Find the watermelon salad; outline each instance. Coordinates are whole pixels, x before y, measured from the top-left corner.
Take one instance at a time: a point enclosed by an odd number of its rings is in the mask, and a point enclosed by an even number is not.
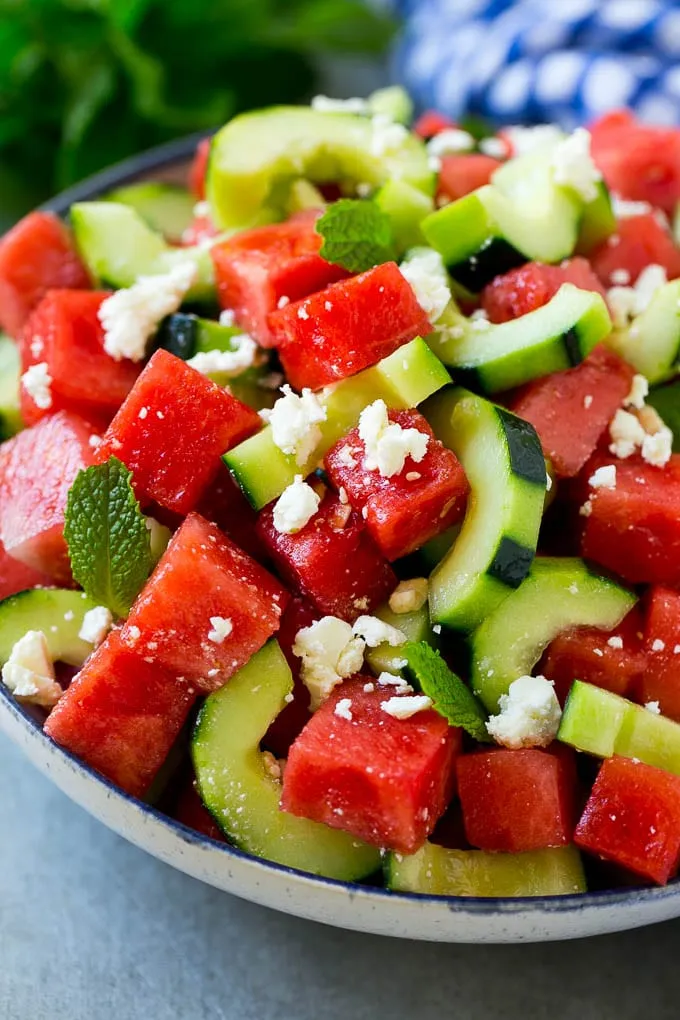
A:
[[[124,791],[212,838],[266,860],[328,878],[432,895],[528,897],[670,881],[680,865],[680,452],[680,131],[649,127],[620,111],[567,135],[554,125],[512,128],[478,139],[433,111],[412,122],[409,97],[392,87],[362,100],[315,99],[308,108],[278,107],[240,115],[199,146],[186,188],[147,181],[72,206],[66,221],[38,210],[0,239],[0,651],[3,683],[55,742]]]

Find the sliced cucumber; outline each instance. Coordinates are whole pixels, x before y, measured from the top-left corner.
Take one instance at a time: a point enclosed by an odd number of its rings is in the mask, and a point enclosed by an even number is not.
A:
[[[680,776],[680,723],[648,711],[643,707],[601,688],[576,680],[569,693],[557,738],[579,750],[601,758],[607,758],[615,754],[639,760],[650,765]]]
[[[579,226],[579,232],[575,253],[588,255],[593,249],[603,242],[616,231],[617,222],[613,209],[609,191],[603,180],[597,184],[597,197],[584,206]]]
[[[368,106],[372,115],[383,115],[395,122],[407,125],[411,122],[413,115],[413,103],[409,94],[402,86],[393,85],[381,88],[370,94],[368,98]]]
[[[428,605],[426,602],[419,610],[399,614],[395,613],[386,605],[376,610],[374,615],[389,625],[399,630],[405,635],[408,642],[419,642],[424,641],[433,646],[438,645],[438,637],[432,629]],[[403,646],[391,646],[386,642],[374,648],[367,648],[365,659],[372,672],[377,676],[384,672],[403,677],[406,663],[403,654]]]
[[[11,437],[23,428],[23,424],[20,412],[20,406],[19,383],[21,371],[20,357],[18,348],[14,341],[7,335],[0,333],[0,441]]]
[[[581,626],[589,626],[609,631],[616,627],[637,601],[636,595],[613,581],[592,572],[581,559],[543,557],[535,560],[528,577],[479,627],[471,637],[472,661],[472,687],[490,712],[497,711],[499,698],[518,677],[529,674],[550,642],[562,631]]]
[[[598,293],[583,290],[566,283],[547,304],[519,318],[496,325],[476,322],[466,319],[451,305],[445,312],[444,325],[458,327],[452,331],[436,334],[430,341],[432,347],[445,364],[455,369],[456,378],[488,394],[500,392],[553,372],[567,369],[580,363],[600,340],[608,336],[612,324],[605,302]]]
[[[399,257],[412,247],[424,246],[425,242],[421,227],[424,218],[433,211],[433,200],[429,195],[401,180],[390,180],[383,185],[375,196],[375,202],[388,217],[390,221],[397,253]]]
[[[667,380],[677,371],[680,355],[680,280],[675,280],[661,286],[653,296],[646,310],[636,317],[628,328],[612,332],[607,344],[653,384]]]
[[[214,272],[209,250],[202,246],[174,248],[167,244],[163,237],[148,226],[136,210],[120,203],[100,201],[73,204],[70,212],[74,235],[79,252],[95,279],[104,285],[116,288],[130,287],[140,275],[158,275],[169,271],[174,265],[188,261],[195,263],[197,270],[197,280],[185,297],[187,301],[207,302],[215,299]]]
[[[104,196],[107,200],[126,205],[134,209],[150,227],[171,241],[181,241],[184,232],[193,221],[196,199],[187,189],[173,184],[154,182],[141,182],[117,189]]]
[[[464,469],[471,489],[466,515],[459,534],[450,550],[432,573],[430,580],[430,610],[434,621],[463,632],[472,630],[521,583],[528,573],[535,554],[542,514],[546,484],[546,468],[541,446],[533,426],[506,410],[460,388],[450,388],[428,401],[423,410],[437,437],[456,454]]]
[[[671,430],[673,434],[673,452],[680,452],[680,381],[676,381],[668,385],[651,390],[645,402],[655,408],[665,423]]]
[[[448,372],[422,339],[416,338],[374,366],[340,382],[320,395],[327,410],[327,419],[321,426],[322,438],[320,444],[304,465],[298,465],[294,456],[283,453],[273,442],[271,427],[268,426],[224,455],[225,462],[254,508],[259,509],[278,497],[293,480],[296,474],[309,474],[335,442],[356,425],[362,410],[375,399],[382,398],[390,409],[406,409],[416,406],[451,380]]]
[[[418,562],[422,564],[425,572],[430,573],[442,560],[451,549],[460,532],[460,525],[453,525],[424,544],[415,554]]]
[[[206,700],[197,720],[192,743],[192,755],[201,798],[231,842],[246,852],[273,862],[331,878],[350,881],[366,877],[379,867],[380,855],[378,849],[363,844],[347,833],[280,811],[280,782],[268,771],[266,758],[258,746],[270,725],[285,706],[285,698],[293,689],[292,674],[276,641],[271,640],[218,691]]]
[[[559,847],[521,853],[492,853],[479,850],[452,850],[427,842],[416,854],[406,856],[393,853],[388,853],[385,864],[385,879],[387,887],[393,891],[445,896],[478,897],[526,897],[564,895],[585,892],[587,887],[580,855],[574,846]]]
[[[54,661],[60,661],[79,668],[93,651],[93,645],[78,637],[85,613],[98,605],[81,592],[55,588],[37,588],[21,592],[0,602],[0,666],[9,659],[14,644],[29,630],[41,630],[45,635],[50,655]]]
[[[401,179],[430,195],[434,187],[434,173],[430,170],[425,145],[412,133],[405,133],[403,140],[380,154],[374,154],[375,127],[369,118],[347,114],[330,114],[312,109],[281,106],[239,115],[218,132],[213,139],[207,177],[207,193],[216,222],[224,229],[240,229],[281,219],[287,211],[290,186],[296,179],[304,178],[318,184],[331,182],[349,186],[361,183],[377,188],[392,178]]]

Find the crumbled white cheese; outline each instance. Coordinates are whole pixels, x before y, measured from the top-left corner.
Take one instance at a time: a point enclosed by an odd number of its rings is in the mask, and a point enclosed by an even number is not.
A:
[[[610,423],[610,436],[612,440],[608,450],[623,460],[631,456],[635,451],[642,446],[646,433],[637,417],[632,413],[619,409]]]
[[[372,128],[370,148],[371,155],[378,158],[390,155],[400,148],[410,135],[406,127],[393,121],[386,114],[376,114],[371,120]]]
[[[623,648],[623,641],[621,637],[617,635],[612,635],[607,641],[607,645],[612,648],[619,650]]]
[[[296,475],[293,483],[287,486],[275,504],[273,512],[273,523],[276,530],[283,534],[295,534],[301,530],[317,512],[320,501],[320,497],[312,487],[304,481],[302,475]]]
[[[479,145],[480,151],[486,155],[496,159],[504,159],[508,153],[508,149],[506,144],[501,138],[490,136],[480,140]]]
[[[602,180],[602,175],[592,159],[590,151],[591,136],[587,129],[579,127],[570,135],[556,145],[552,158],[553,176],[556,184],[571,188],[586,202],[594,200],[598,193],[597,184]]]
[[[377,683],[382,686],[394,687],[397,694],[409,694],[413,693],[413,687],[405,681],[400,675],[385,671],[378,674]],[[405,660],[403,665],[406,665]]]
[[[670,459],[672,453],[673,435],[670,429],[664,425],[659,431],[653,434],[645,434],[642,445],[641,452],[643,460],[652,465],[658,467],[663,467]]]
[[[18,699],[47,708],[52,708],[63,694],[61,686],[56,682],[54,668],[45,636],[42,631],[29,630],[14,644],[8,660],[2,668],[2,681]]]
[[[308,311],[304,305],[301,305],[297,310],[297,317],[301,320],[309,320],[310,316]]]
[[[428,435],[414,428],[403,428],[397,423],[390,422],[385,402],[379,399],[366,407],[361,413],[359,421],[359,435],[365,446],[365,455],[363,463],[367,470],[378,470],[382,477],[392,477],[403,470],[407,457],[418,463],[425,457],[429,441]]]
[[[221,311],[219,318],[219,324],[228,328],[232,328],[235,324],[235,313],[233,309],[225,309]]]
[[[186,294],[196,279],[197,271],[195,264],[189,261],[176,264],[168,273],[154,276],[140,276],[135,284],[128,288],[120,289],[102,303],[98,312],[98,317],[104,331],[104,350],[116,361],[127,359],[134,361],[142,361],[147,354],[147,344],[162,319],[178,310]]]
[[[186,363],[204,375],[215,374],[220,374],[231,378],[239,375],[256,364],[259,356],[258,344],[247,334],[243,334],[233,337],[234,349],[230,351],[212,350],[196,354]]]
[[[589,517],[592,513],[592,504],[591,500],[586,500],[583,505],[579,509],[579,515],[585,517]]]
[[[544,124],[531,127],[527,127],[519,125],[512,125],[504,128],[503,132],[510,142],[514,156],[522,156],[548,145],[552,145],[563,140],[563,133],[557,125],[551,124]]]
[[[293,392],[287,383],[281,389],[283,396],[275,402],[270,418],[273,442],[284,454],[295,455],[297,464],[302,465],[309,460],[321,438],[320,423],[326,420],[327,413],[315,394],[309,389],[305,388],[300,395]]]
[[[355,622],[352,629],[354,635],[362,638],[368,647],[374,648],[383,643],[387,643],[392,647],[397,647],[407,642],[407,637],[403,632],[374,616],[362,615]]]
[[[659,701],[650,701],[644,704],[644,708],[649,712],[656,715],[660,715],[661,714]]]
[[[210,618],[211,628],[208,633],[208,640],[216,644],[222,644],[225,640],[233,631],[233,625],[231,619],[218,616],[214,616]]]
[[[193,208],[193,216],[196,218],[210,218],[211,212],[210,202],[203,200],[196,203]]]
[[[553,682],[542,676],[531,676],[525,675],[514,681],[510,686],[507,694],[501,695],[499,699],[500,714],[491,716],[486,725],[487,731],[496,742],[511,749],[546,746],[554,740],[559,727],[562,713],[554,688]]]
[[[647,378],[643,375],[639,374],[635,374],[633,378],[630,390],[623,402],[624,406],[631,406],[637,409],[642,409],[645,404],[645,399],[649,392],[649,384]]]
[[[650,264],[642,272],[633,286],[614,286],[607,291],[607,302],[612,313],[614,325],[618,328],[626,328],[632,319],[646,310],[658,289],[667,282],[666,270],[663,266],[656,264]]]
[[[613,270],[610,274],[610,279],[612,284],[624,286],[629,284],[631,278],[630,273],[627,269],[619,268]]]
[[[603,466],[597,469],[589,479],[589,485],[595,488],[607,488],[614,489],[616,486],[616,466],[612,464]]]
[[[88,440],[88,444],[91,448],[96,449],[101,445],[102,441],[102,437],[95,434],[91,434]]]
[[[428,582],[426,578],[421,577],[402,581],[392,593],[389,599],[389,607],[395,614],[401,614],[415,612],[421,609],[428,599]]]
[[[633,201],[627,200],[612,192],[611,196],[612,206],[612,210],[617,220],[625,219],[647,214],[653,210],[653,206],[645,201]]]
[[[659,638],[653,640],[651,647],[652,651],[657,652],[665,650],[665,642]]]
[[[293,647],[293,653],[302,659],[301,670],[301,679],[310,692],[312,711],[316,710],[342,680],[360,671],[363,664],[365,645],[362,639],[354,636],[351,625],[333,616],[327,616],[298,631]]]
[[[337,455],[338,463],[344,467],[353,468],[357,466],[357,461],[352,452],[351,448],[347,446],[342,446]]]
[[[51,386],[53,381],[46,362],[40,362],[29,367],[21,376],[21,382],[25,391],[39,409],[46,410],[52,406],[52,399]]]
[[[427,151],[430,156],[439,157],[449,154],[471,151],[475,145],[475,140],[467,131],[456,128],[448,128],[439,132],[427,142]]]
[[[78,635],[80,639],[96,646],[100,645],[111,629],[113,622],[113,618],[109,609],[104,606],[98,606],[85,613],[81,627]]]
[[[405,720],[422,711],[430,709],[433,703],[430,697],[423,695],[398,695],[381,702],[381,708],[387,714],[399,720]]]
[[[375,684],[372,682],[366,682],[363,687],[363,691],[366,693],[373,693],[375,690]]]
[[[313,97],[311,101],[311,108],[317,111],[327,113],[341,113],[359,115],[367,115],[370,111],[370,107],[366,99],[355,97],[344,99],[333,98],[320,94]]]
[[[419,304],[432,324],[436,323],[446,308],[451,298],[451,294],[448,276],[441,255],[433,249],[422,248],[411,258],[401,264],[400,271],[411,287]]]
[[[353,718],[351,710],[352,699],[348,698],[341,698],[336,704],[334,710],[334,715],[351,722]]]

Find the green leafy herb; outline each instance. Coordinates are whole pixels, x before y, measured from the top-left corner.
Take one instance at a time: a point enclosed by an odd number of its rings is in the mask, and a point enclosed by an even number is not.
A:
[[[389,218],[374,202],[363,200],[343,199],[332,204],[316,224],[316,230],[325,239],[319,254],[327,261],[341,266],[351,272],[358,273],[395,258],[393,237]]]
[[[126,616],[133,602],[149,575],[153,563],[150,544],[150,534],[131,484],[131,473],[117,458],[113,457],[103,464],[93,466],[79,472],[68,494],[65,521],[65,533],[74,578],[91,598],[121,617]]]
[[[463,728],[469,735],[482,742],[486,742],[490,740],[486,727],[487,716],[481,704],[463,680],[451,671],[438,652],[425,642],[408,642],[403,655],[408,660],[407,671],[417,683],[421,691],[432,699],[434,709],[448,720],[450,725]]]

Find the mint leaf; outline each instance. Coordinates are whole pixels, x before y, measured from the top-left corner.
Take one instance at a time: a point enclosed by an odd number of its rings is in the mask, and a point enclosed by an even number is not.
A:
[[[94,601],[107,607],[118,616],[126,617],[134,600],[144,584],[152,568],[150,537],[146,522],[132,488],[130,471],[114,456],[106,462],[80,471],[69,490],[65,518],[65,534],[74,578]]]
[[[395,258],[395,252],[390,220],[375,203],[365,200],[341,199],[330,206],[316,224],[316,230],[325,239],[319,254],[328,262],[339,265],[351,272],[358,273]]]
[[[479,741],[489,742],[490,738],[486,729],[487,716],[481,704],[463,680],[451,671],[438,652],[425,642],[409,642],[404,648],[404,657],[408,660],[407,671],[417,683],[421,691],[432,699],[434,709],[448,720],[450,725],[463,728],[468,734]]]

